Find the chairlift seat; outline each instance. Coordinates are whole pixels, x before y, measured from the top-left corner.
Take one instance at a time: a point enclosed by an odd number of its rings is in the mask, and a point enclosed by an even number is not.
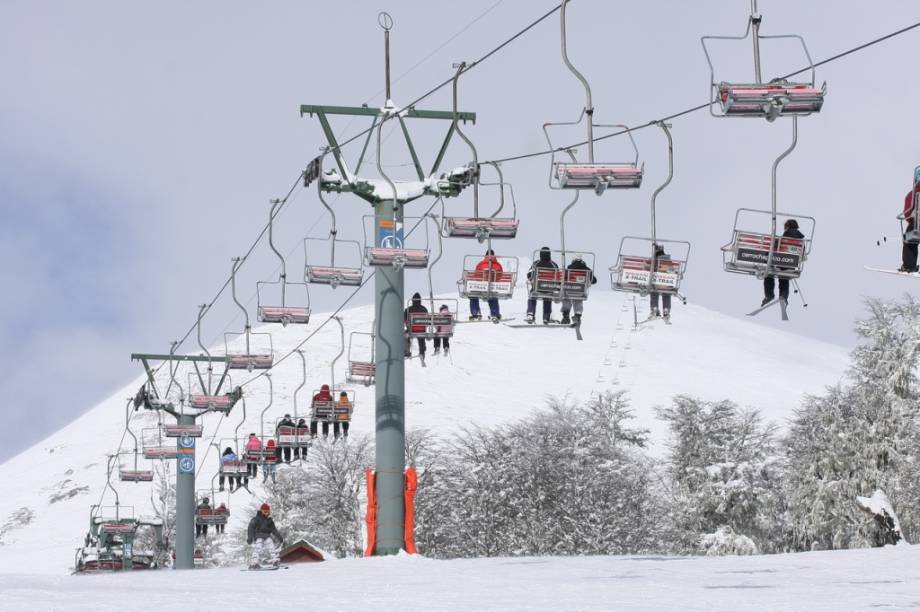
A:
[[[629,188],[640,188],[643,175],[643,168],[633,163],[602,164],[574,163],[565,163],[557,162],[555,166],[556,174],[560,187],[578,189],[594,189],[598,191],[608,188],[622,189]]]
[[[448,237],[456,237],[475,238],[481,241],[487,238],[498,239],[512,239],[516,237],[519,224],[517,219],[446,217],[444,225]]]
[[[414,338],[452,338],[454,331],[455,321],[453,313],[444,314],[438,313],[420,313],[409,313],[409,317],[407,331],[408,336]]]
[[[189,404],[191,408],[202,410],[208,410],[224,412],[228,412],[232,409],[239,397],[236,393],[229,393],[227,394],[216,395],[198,394],[189,396]]]
[[[726,271],[759,275],[766,274],[786,278],[799,278],[806,257],[806,239],[778,236],[735,230],[733,240],[729,248],[732,257],[724,263]],[[771,260],[770,251],[771,241],[774,246]],[[768,259],[771,264],[767,267]]]
[[[348,382],[359,383],[369,385],[373,383],[375,378],[376,366],[375,362],[350,361],[346,378]]]
[[[589,284],[589,270],[566,270],[542,268],[536,268],[530,294],[532,298],[552,299],[557,301],[563,299],[582,300],[587,299]]]
[[[335,400],[313,400],[311,404],[312,416],[312,420],[323,421],[332,421],[335,413]]]
[[[319,266],[306,266],[305,271],[307,281],[311,283],[331,285],[334,288],[340,285],[345,286],[359,286],[363,281],[363,270],[358,268]]]
[[[368,265],[381,266],[393,265],[397,267],[412,268],[425,268],[428,266],[429,254],[428,250],[422,249],[405,249],[381,247],[369,247],[365,250]]]
[[[165,446],[158,446],[154,447],[145,447],[143,450],[143,456],[148,459],[175,459],[178,455],[178,451],[177,447]]]
[[[282,426],[277,429],[277,443],[280,448],[298,448],[310,445],[310,430],[308,427]]]
[[[115,535],[128,535],[136,533],[137,526],[135,521],[125,522],[101,522],[99,529],[100,533]]]
[[[240,460],[225,460],[221,459],[219,470],[220,474],[227,476],[248,475],[248,470],[246,461]]]
[[[270,369],[273,364],[273,356],[270,354],[228,354],[227,359],[228,367],[232,369],[244,369],[248,370],[259,369]]]
[[[823,106],[827,86],[818,88],[809,83],[795,83],[784,81],[776,81],[762,84],[737,84],[722,82],[718,87],[719,99],[724,115],[757,116],[773,119],[779,116],[804,115],[819,112]]]
[[[459,284],[459,293],[462,298],[501,299],[509,299],[513,294],[515,275],[511,272],[497,272],[485,270],[464,270]]]
[[[124,482],[151,482],[153,479],[153,471],[149,470],[119,470],[119,479]]]
[[[258,311],[258,317],[261,322],[274,323],[281,323],[285,325],[290,323],[299,324],[308,324],[310,316],[310,309],[303,307],[279,306],[259,306]]]
[[[650,291],[663,294],[674,294],[678,293],[681,276],[682,261],[663,258],[657,258],[657,270],[653,271],[653,262],[651,257],[645,257],[621,255],[620,260],[615,269],[614,290],[637,292],[644,295]]]
[[[217,510],[209,508],[200,508],[196,510],[196,523],[200,525],[223,525],[227,524],[229,517],[229,511],[225,512],[218,512]]]
[[[175,438],[186,436],[197,438],[203,436],[203,425],[197,424],[190,425],[176,424],[163,424],[163,432],[166,437]]]

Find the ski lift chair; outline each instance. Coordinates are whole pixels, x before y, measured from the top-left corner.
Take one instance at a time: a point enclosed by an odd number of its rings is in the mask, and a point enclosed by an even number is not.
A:
[[[800,231],[806,236],[802,239],[778,236],[774,236],[769,233],[772,212],[743,208],[736,212],[732,241],[720,248],[723,253],[723,267],[726,272],[750,275],[761,279],[767,276],[773,276],[779,278],[796,279],[800,277],[805,262],[810,253],[816,219],[807,216],[778,212],[776,218],[794,219],[798,222]],[[756,227],[758,231],[751,231],[751,227]]]
[[[248,330],[242,333],[229,332],[224,334],[225,342],[225,351],[228,369],[245,369],[249,371],[256,369],[270,369],[273,364],[273,350],[271,334],[266,332],[252,332]],[[233,337],[245,337],[245,348],[241,351],[231,351],[230,346]],[[253,350],[252,339],[258,339],[257,344],[261,345],[261,349]]]
[[[305,255],[307,263],[305,267],[305,277],[308,283],[329,285],[333,289],[339,286],[359,286],[363,282],[364,274],[361,252],[361,246],[358,241],[337,239],[333,234],[327,238],[305,238],[304,243]],[[330,242],[331,261],[330,265],[317,265],[309,263],[310,242],[318,243],[325,242]],[[357,256],[354,260],[358,262],[358,267],[352,267],[337,265],[335,257],[337,245],[346,245],[350,253],[353,247]]]
[[[422,313],[408,313],[407,334],[409,338],[453,338],[458,308],[458,300],[450,299],[444,299],[437,302],[448,304],[449,313],[432,312]],[[433,303],[429,303],[429,308],[434,309]]]
[[[202,437],[203,433],[203,425],[199,424],[163,424],[163,434],[169,438],[177,438],[186,436],[196,438]]]
[[[162,431],[159,427],[142,429],[142,453],[145,459],[175,459],[178,455],[178,448],[174,445],[168,446],[163,444],[162,435]]]
[[[328,422],[334,422],[336,400],[334,394],[332,400],[311,400],[311,421]],[[317,389],[313,391],[313,397],[314,396],[321,391]]]
[[[364,225],[365,235],[365,255],[367,264],[374,266],[392,266],[398,268],[420,269],[428,266],[430,251],[428,240],[427,223],[427,217],[421,218],[405,218],[399,222],[391,219],[380,219],[380,226],[379,245],[371,246],[367,239],[367,218],[373,223],[375,219],[373,216],[366,216]],[[413,220],[419,221],[425,224],[425,248],[405,248],[404,224]]]
[[[282,200],[277,199],[272,201],[272,206],[270,210],[268,228],[268,240],[270,248],[280,260],[280,273],[278,281],[260,281],[256,283],[257,293],[257,316],[259,321],[270,323],[280,323],[286,327],[289,323],[308,324],[310,315],[309,292],[305,283],[291,283],[287,281],[285,257],[276,249],[273,240],[273,223],[276,210],[281,204]],[[290,305],[287,301],[287,287],[302,288],[303,300],[298,300],[297,305]],[[265,296],[266,290],[272,286],[277,286],[280,297],[277,301],[267,302]],[[233,271],[235,276],[236,266]]]
[[[586,300],[591,286],[591,275],[595,269],[595,253],[570,250],[565,251],[557,250],[550,250],[552,260],[559,264],[559,269],[536,268],[531,270],[533,274],[528,280],[529,290],[529,297],[535,299],[549,299],[557,302],[565,299],[574,300]],[[582,252],[585,262],[591,270],[565,270],[569,262],[565,259],[567,254],[572,254],[577,252]],[[539,250],[534,252],[533,261],[539,259]]]
[[[461,279],[457,283],[460,297],[464,299],[472,298],[509,300],[513,295],[513,291],[517,280],[518,268],[518,259],[514,257],[496,257],[502,268],[501,272],[486,270],[477,270],[476,266],[482,259],[483,255],[465,255]]]
[[[251,452],[247,450],[244,458],[237,454],[237,459],[233,460],[225,460],[222,455],[218,455],[219,467],[219,474],[226,478],[239,478],[248,476],[248,471],[247,462],[249,462],[249,456]],[[223,447],[223,440],[221,444]]]
[[[763,118],[771,122],[781,116],[805,116],[821,111],[826,93],[826,83],[816,87],[814,63],[803,38],[796,34],[763,36],[759,32],[762,16],[757,13],[756,0],[753,0],[751,13],[743,36],[703,36],[701,41],[710,69],[710,90],[711,94],[710,113],[716,117],[732,117]],[[760,41],[770,39],[792,39],[799,42],[810,67],[810,79],[806,81],[791,81],[783,77],[775,78],[766,83],[762,82],[761,69]],[[745,40],[749,36],[753,39],[755,82],[739,82],[717,81],[715,71],[707,41],[718,40],[738,41]],[[720,112],[716,112],[717,105]]]
[[[348,355],[348,368],[346,374],[346,380],[351,383],[360,384],[367,386],[374,384],[376,367],[375,354],[375,336],[373,333],[361,332],[351,332],[349,336]],[[355,336],[366,336],[370,338],[370,342],[369,351],[358,354],[355,350]]]
[[[189,372],[188,377],[188,406],[197,410],[206,410],[225,413],[229,413],[235,405],[242,397],[242,387],[233,387],[231,377],[225,376],[218,384],[217,389],[212,388],[210,370],[205,381],[198,372]],[[220,393],[220,387],[233,389],[226,393]]]
[[[309,296],[306,284],[289,282],[285,280],[257,282],[257,297],[258,305],[257,314],[259,322],[272,323],[280,323],[285,327],[289,324],[308,324],[310,317]],[[306,306],[293,306],[286,303],[286,291],[291,287],[301,289],[305,299]],[[270,305],[266,300],[266,292],[273,286],[279,286],[279,291],[281,295],[281,305]]]
[[[123,482],[131,482],[135,483],[142,482],[152,482],[153,480],[154,474],[152,470],[141,470],[137,468],[137,454],[135,451],[134,456],[134,469],[125,469],[119,461],[119,480]]]
[[[685,272],[691,244],[685,241],[654,239],[642,237],[625,236],[621,240],[617,264],[610,268],[612,289],[616,291],[635,293],[644,296],[650,293],[667,294],[679,296],[680,284]],[[655,244],[664,248],[668,257],[654,257]]]
[[[311,443],[311,436],[309,426],[301,427],[296,426],[296,422],[300,417],[295,417],[295,426],[278,426],[277,424],[281,419],[277,419],[275,427],[276,435],[276,443],[278,448],[288,448],[297,449],[308,448]]]
[[[516,218],[516,203],[510,183],[504,183],[501,171],[496,164],[492,164],[499,173],[499,181],[495,183],[479,183],[478,187],[489,186],[498,186],[500,197],[498,209],[489,217],[452,217],[442,213],[442,232],[446,237],[467,238],[477,239],[480,243],[493,239],[512,239],[516,237],[520,221]],[[504,194],[505,184],[510,188],[512,207],[512,214],[510,218],[497,216],[504,207]],[[477,200],[475,207],[477,212],[480,205]],[[478,199],[478,194],[474,194],[474,198]]]
[[[208,498],[214,506],[209,508],[200,508],[196,506],[195,521],[197,525],[226,525],[229,518],[229,509],[225,507],[222,511],[218,511],[217,503],[211,491],[207,490],[202,494],[198,498]]]

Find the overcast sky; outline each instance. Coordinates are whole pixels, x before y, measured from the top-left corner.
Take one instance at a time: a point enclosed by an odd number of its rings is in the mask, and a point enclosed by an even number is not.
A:
[[[554,5],[553,1],[409,1],[128,3],[0,1],[0,135],[0,252],[4,300],[0,301],[0,392],[7,421],[0,434],[0,458],[5,458],[61,426],[141,372],[128,358],[131,351],[163,351],[194,322],[197,305],[209,300],[230,272],[230,257],[242,254],[266,222],[270,198],[282,196],[325,141],[315,119],[299,117],[299,104],[381,105],[383,80],[382,39],[376,13],[385,9],[393,15],[392,52],[395,103],[406,103],[451,75],[453,62],[474,60]],[[899,266],[898,228],[895,218],[920,153],[912,121],[920,91],[914,74],[920,31],[914,31],[819,69],[818,80],[829,82],[825,111],[800,121],[799,146],[780,168],[780,209],[817,217],[814,251],[801,284],[810,305],[804,312],[794,299],[788,324],[768,312],[757,321],[849,347],[864,295],[893,297],[915,288],[910,280],[866,273],[862,265]],[[702,34],[742,34],[747,19],[748,0],[618,2],[575,0],[569,7],[570,57],[592,84],[597,122],[637,125],[707,101],[709,71],[698,40]],[[684,291],[691,301],[739,318],[760,302],[759,282],[722,272],[719,246],[729,241],[736,207],[768,208],[771,162],[790,140],[790,121],[718,120],[701,111],[674,121],[675,178],[659,199],[659,235],[693,243]],[[584,104],[583,90],[559,57],[559,18],[554,15],[461,79],[460,106],[479,115],[468,131],[484,160],[544,149],[543,122],[575,120]],[[817,61],[920,20],[915,0],[831,1],[762,0],[763,34],[802,33]],[[647,174],[641,191],[585,195],[569,216],[568,247],[597,255],[598,269],[614,264],[620,236],[648,234],[648,198],[667,172],[665,139],[658,129],[635,133]],[[570,196],[547,188],[548,157],[504,164],[505,178],[514,184],[522,224],[518,239],[506,252],[526,254],[543,244],[559,248],[558,215]],[[296,277],[303,266],[302,238],[327,232],[328,223],[313,189],[299,192],[278,220],[277,241]],[[251,300],[255,281],[278,273],[264,243],[240,274],[240,299]],[[800,68],[805,61],[793,46],[764,45],[765,79]],[[750,44],[721,47],[717,57],[728,81],[751,77]],[[479,252],[477,243],[451,243],[436,273],[436,291],[452,288],[463,253]],[[204,337],[209,344],[242,325],[225,298],[205,321]],[[335,199],[343,234],[361,239],[360,219],[370,208],[352,196]],[[447,125],[416,121],[413,128],[427,160]],[[405,176],[407,157],[393,137],[383,156],[395,177]],[[345,293],[318,288],[311,295],[314,311],[333,308]],[[597,144],[598,161],[624,159],[624,139]],[[420,107],[449,110],[451,89],[445,87]],[[457,139],[444,165],[463,165],[470,153]],[[366,123],[337,121],[341,134],[355,134]],[[449,204],[458,215],[471,208],[469,195]],[[424,289],[424,274],[407,277],[407,290]],[[580,129],[561,135],[559,144],[581,140]],[[585,316],[604,317],[587,305]],[[428,207],[419,200],[408,213]]]

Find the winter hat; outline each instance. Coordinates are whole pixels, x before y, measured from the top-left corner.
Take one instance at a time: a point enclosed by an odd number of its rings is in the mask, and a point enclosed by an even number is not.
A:
[[[495,254],[493,250],[489,248],[485,254],[487,256],[494,256]]]
[[[269,448],[274,448],[276,444],[274,439],[272,438],[270,438],[267,442],[266,447]]]
[[[579,261],[583,260],[583,254],[579,253],[575,253],[573,257],[573,261]]]
[[[329,391],[329,386],[328,384],[324,384],[321,386],[321,390],[325,391]]]
[[[449,312],[449,308],[448,305],[444,304],[442,304],[439,309],[440,312]]]
[[[346,391],[342,391],[340,394],[340,397],[347,397],[348,395]]]
[[[799,229],[799,227],[798,222],[794,219],[788,219],[785,223],[784,227],[787,229]]]
[[[420,300],[421,298],[421,296],[419,292],[415,292],[412,297],[413,300]]]
[[[263,503],[260,508],[260,511],[266,512],[270,512],[270,507],[268,503]]]

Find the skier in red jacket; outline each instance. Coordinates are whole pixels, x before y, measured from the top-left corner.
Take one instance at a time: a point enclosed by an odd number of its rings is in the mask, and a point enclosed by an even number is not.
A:
[[[488,249],[482,261],[478,262],[475,268],[475,272],[482,274],[481,278],[486,281],[493,282],[498,279],[503,271],[503,267],[499,262],[492,249]],[[498,298],[490,298],[487,300],[490,311],[490,318],[495,322],[499,321],[501,317]],[[481,315],[479,297],[470,297],[470,320],[481,320]]]
[[[920,176],[915,177],[916,183],[914,189],[907,193],[904,199],[903,217],[907,224],[903,239],[902,252],[902,265],[899,271],[904,272],[918,272],[918,243],[917,238],[911,235],[915,229],[915,194],[920,192]],[[916,172],[920,175],[920,169]]]

